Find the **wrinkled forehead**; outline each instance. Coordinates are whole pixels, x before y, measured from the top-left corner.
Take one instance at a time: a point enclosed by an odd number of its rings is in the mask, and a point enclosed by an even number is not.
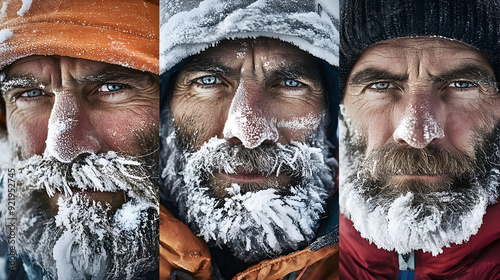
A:
[[[63,73],[69,73],[76,81],[83,80],[102,80],[105,76],[106,78],[117,77],[132,77],[140,79],[140,77],[149,76],[156,76],[146,72],[113,64],[85,59],[54,55],[54,56],[33,55],[23,58],[17,60],[2,70],[2,76],[3,80],[14,77],[15,78],[21,77],[32,78],[49,83],[60,79],[61,75],[66,75]]]
[[[224,65],[230,67],[239,67],[243,60],[253,59],[256,63],[260,62],[265,67],[269,68],[276,67],[280,67],[288,65],[302,65],[303,68],[310,68],[317,71],[319,67],[319,59],[308,53],[289,43],[276,39],[264,37],[248,39],[226,40],[222,41],[217,45],[207,49],[194,57],[188,64],[209,65]]]
[[[424,72],[430,75],[438,74],[439,71],[447,71],[456,68],[467,66],[473,66],[481,69],[494,77],[494,71],[489,60],[483,53],[472,47],[459,41],[442,38],[430,37],[413,37],[411,38],[400,38],[383,41],[375,44],[366,49],[358,59],[351,70],[350,78],[357,72],[371,68],[381,68],[390,71],[408,74],[408,72]]]

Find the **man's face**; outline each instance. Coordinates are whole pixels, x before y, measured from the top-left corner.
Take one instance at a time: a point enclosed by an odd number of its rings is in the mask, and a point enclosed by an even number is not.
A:
[[[175,85],[171,102],[171,110],[179,131],[179,141],[182,148],[192,151],[200,150],[201,145],[213,137],[224,139],[233,144],[241,144],[246,150],[278,143],[286,145],[293,141],[304,142],[317,131],[324,109],[324,96],[318,60],[290,44],[271,39],[260,38],[255,40],[247,40],[227,41],[198,55],[180,70]],[[288,185],[290,180],[285,174],[272,178],[259,175],[248,170],[239,170],[234,174],[216,172],[210,180],[228,185],[233,183],[246,184],[277,180],[280,185]]]
[[[348,78],[345,92],[343,117],[347,130],[341,137],[345,146],[345,175],[341,175],[343,189],[341,203],[344,214],[350,215],[355,225],[364,237],[387,249],[410,250],[421,248],[436,253],[451,242],[461,242],[465,237],[448,231],[446,236],[455,236],[441,242],[438,234],[432,235],[438,228],[452,231],[461,228],[459,221],[474,211],[475,205],[484,205],[488,199],[487,172],[491,169],[483,155],[498,149],[497,136],[493,131],[500,118],[500,100],[496,85],[495,74],[487,58],[478,51],[464,44],[444,39],[422,37],[394,39],[379,43],[365,50],[353,67]],[[394,231],[394,240],[375,236],[374,225],[362,226],[365,218],[368,225],[372,221],[387,221],[392,229],[398,228],[406,232]],[[366,213],[360,215],[359,205],[349,204],[355,200],[348,198],[359,194],[366,205]],[[428,239],[434,239],[436,243],[429,246]],[[416,213],[414,217],[406,219],[412,213]],[[378,217],[376,212],[387,216]]]
[[[449,149],[455,149],[468,154],[473,154],[474,127],[491,129],[495,125],[492,121],[500,116],[500,99],[496,90],[494,73],[486,57],[476,50],[464,44],[444,39],[428,38],[405,38],[382,42],[367,49],[358,60],[350,73],[345,93],[344,103],[346,115],[361,132],[366,136],[367,154],[387,143],[396,143],[402,146],[421,148],[434,145]]]
[[[101,153],[111,151],[117,151],[130,155],[139,155],[143,147],[139,147],[140,137],[150,137],[149,132],[158,130],[158,118],[159,86],[153,75],[139,71],[105,63],[75,58],[48,56],[32,56],[18,60],[8,67],[6,76],[2,84],[2,90],[6,105],[9,137],[19,149],[22,160],[35,155],[41,155],[46,151],[62,162],[69,162],[84,153]]]
[[[20,225],[16,243],[20,245],[20,252],[27,255],[44,268],[49,277],[73,278],[72,274],[92,276],[99,280],[102,275],[129,276],[154,269],[157,241],[155,236],[157,215],[158,193],[156,184],[158,155],[159,87],[158,78],[151,74],[114,65],[82,59],[54,56],[30,56],[16,61],[7,68],[1,83],[1,88],[6,105],[8,132],[8,139],[15,152],[13,162],[17,191],[15,217]],[[68,247],[67,251],[51,254],[61,247]],[[3,205],[3,215],[7,215],[7,206]]]
[[[172,188],[169,197],[176,197],[178,207],[188,212],[181,213],[195,231],[213,244],[230,248],[235,256],[247,262],[252,262],[296,248],[313,237],[327,197],[332,189],[331,171],[324,163],[327,147],[324,135],[325,97],[319,60],[291,45],[274,39],[258,38],[223,42],[199,54],[180,69],[174,78],[170,107],[176,133],[176,146],[184,156],[175,163],[182,168],[177,172],[165,172],[167,187]],[[302,205],[300,210],[295,209],[298,204],[292,202],[309,198],[314,193],[321,197],[315,206]],[[309,217],[308,223],[290,219],[292,211],[302,211],[297,217]],[[272,216],[270,223],[277,223],[276,227],[260,224],[270,218],[263,218],[259,221],[252,220],[259,216]],[[250,209],[255,198],[268,207]],[[195,215],[198,207],[205,208],[203,215]],[[279,242],[269,242],[277,237],[285,238]],[[176,153],[168,152],[165,157],[174,157]],[[239,234],[228,233],[227,228],[231,224],[231,231]],[[287,237],[290,232],[296,232],[295,237]],[[175,188],[179,184],[186,185],[181,189]],[[247,254],[249,245],[253,254]],[[297,222],[302,224],[292,229]],[[320,177],[319,173],[324,173],[326,177]],[[302,230],[296,229],[307,224]]]

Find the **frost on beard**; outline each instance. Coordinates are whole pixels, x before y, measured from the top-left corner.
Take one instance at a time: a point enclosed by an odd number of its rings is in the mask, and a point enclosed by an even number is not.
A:
[[[452,244],[461,244],[468,241],[470,237],[478,232],[488,205],[496,202],[500,183],[500,147],[500,129],[498,125],[491,135],[477,135],[474,139],[487,139],[475,147],[477,167],[469,181],[463,186],[455,186],[449,191],[423,193],[407,192],[394,195],[391,199],[374,196],[367,197],[366,190],[372,186],[369,180],[370,175],[365,172],[364,164],[366,160],[363,149],[363,138],[348,120],[341,118],[340,127],[340,161],[344,163],[340,169],[340,209],[343,214],[352,221],[355,228],[360,232],[361,236],[380,248],[404,254],[417,250],[431,253],[435,256],[443,252],[443,247],[448,247]]]
[[[188,155],[181,174],[169,171],[169,166],[165,168],[163,174],[165,185],[172,197],[177,197],[175,202],[187,224],[200,236],[212,246],[227,247],[233,252],[234,256],[248,263],[253,263],[266,258],[278,256],[295,250],[308,244],[315,235],[321,217],[324,212],[325,203],[333,190],[332,170],[326,165],[323,150],[298,143],[285,147],[280,145],[280,155],[276,157],[277,161],[265,160],[267,166],[262,169],[279,173],[285,166],[293,166],[304,180],[296,185],[289,188],[287,194],[283,194],[277,189],[272,188],[243,192],[241,185],[233,184],[227,189],[228,196],[222,198],[211,195],[210,187],[204,181],[207,175],[216,170],[232,173],[243,164],[242,160],[221,152],[221,146],[227,141],[214,137],[202,146],[199,151]],[[179,151],[170,153],[170,156],[180,158]]]
[[[16,241],[18,253],[23,259],[27,273],[33,273],[39,277],[38,268],[42,271],[44,279],[134,279],[139,274],[155,270],[157,266],[158,246],[158,192],[155,177],[143,161],[139,162],[137,158],[110,152],[103,154],[91,154],[71,164],[65,164],[48,157],[36,156],[24,161],[17,161],[6,141],[0,141],[0,146],[7,152],[0,156],[1,167],[3,171],[11,168],[16,170],[16,209],[15,216],[18,222]],[[84,191],[107,192],[122,192],[127,198],[125,203],[114,211],[108,203],[90,199]],[[0,207],[4,218],[7,214],[8,206],[4,198]],[[57,204],[52,206],[51,197],[56,197]],[[3,189],[3,197],[7,197],[7,190]]]

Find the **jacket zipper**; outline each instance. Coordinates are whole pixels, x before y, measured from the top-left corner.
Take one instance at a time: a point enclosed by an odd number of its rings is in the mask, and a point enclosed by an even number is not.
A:
[[[399,275],[398,280],[413,280],[415,276],[415,257],[414,252],[410,252],[412,253],[404,254],[399,254],[398,256],[399,268]]]

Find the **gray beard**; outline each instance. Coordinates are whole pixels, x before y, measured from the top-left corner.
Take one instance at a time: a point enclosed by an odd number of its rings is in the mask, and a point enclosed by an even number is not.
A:
[[[179,210],[179,215],[197,235],[203,238],[209,245],[229,249],[235,257],[247,263],[252,263],[286,254],[308,245],[314,238],[327,201],[334,189],[332,165],[336,164],[335,159],[326,157],[324,150],[298,143],[280,148],[281,154],[271,165],[280,167],[285,170],[292,166],[301,166],[290,173],[299,172],[302,180],[285,191],[271,187],[263,190],[251,191],[252,187],[241,186],[234,184],[228,189],[226,197],[217,197],[213,195],[213,187],[207,183],[209,174],[215,171],[223,170],[229,173],[244,163],[219,150],[226,141],[214,137],[202,146],[199,151],[192,153],[181,152],[175,145],[175,135],[173,129],[164,129],[162,138],[166,141],[160,156],[163,162],[160,167],[163,171],[161,177],[161,197],[164,204],[170,204]],[[262,166],[262,171],[276,170]],[[318,141],[327,147],[326,140]]]
[[[365,157],[365,147],[362,137],[352,126],[349,121],[341,119],[340,126],[340,159],[342,164],[340,171],[340,209],[343,214],[352,221],[355,228],[360,232],[361,236],[381,248],[401,254],[405,254],[415,250],[422,250],[435,256],[443,252],[442,248],[468,241],[470,237],[478,232],[488,205],[495,203],[498,197],[498,189],[500,185],[500,149],[498,145],[500,141],[500,129],[498,124],[492,135],[478,135],[477,139],[486,139],[484,143],[478,144],[475,150],[476,163],[468,175],[450,182],[446,190],[427,191],[417,191],[418,185],[413,192],[407,188],[403,191],[395,185],[385,185],[380,180],[374,179],[368,171],[371,167]]]
[[[110,152],[102,155],[90,155],[81,162],[70,166],[37,156],[15,165],[17,179],[16,216],[18,227],[16,237],[17,252],[27,261],[43,269],[44,279],[138,279],[137,276],[158,269],[158,194],[155,182],[154,167],[147,168],[132,157],[119,155]],[[109,205],[88,199],[85,195],[72,192],[76,189],[86,190],[90,185],[93,191],[123,191],[128,200],[114,212]],[[55,192],[60,193],[57,214],[50,209],[48,199]],[[3,218],[10,215],[5,198],[1,206]],[[3,197],[8,197],[7,188],[4,188]],[[7,171],[8,167],[4,167],[3,173]]]

